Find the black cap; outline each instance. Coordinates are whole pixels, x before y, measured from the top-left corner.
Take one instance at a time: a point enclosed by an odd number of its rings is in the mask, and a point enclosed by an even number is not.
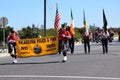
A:
[[[12,30],[11,33],[15,33],[15,30]]]
[[[62,25],[62,29],[63,28],[67,26],[67,23],[63,23]]]
[[[64,26],[67,26],[67,23],[63,23]]]

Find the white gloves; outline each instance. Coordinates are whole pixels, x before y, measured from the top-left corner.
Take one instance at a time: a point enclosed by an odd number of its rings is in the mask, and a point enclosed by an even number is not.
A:
[[[66,35],[62,34],[62,37],[66,37]]]

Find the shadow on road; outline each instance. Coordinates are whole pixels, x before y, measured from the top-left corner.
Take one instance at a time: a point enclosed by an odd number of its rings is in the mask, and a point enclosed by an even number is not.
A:
[[[28,63],[30,62],[26,63],[14,63],[16,64],[10,63],[0,63],[0,65],[21,65],[34,64],[51,64],[58,63],[62,63],[62,61],[53,61],[49,62],[32,62]]]

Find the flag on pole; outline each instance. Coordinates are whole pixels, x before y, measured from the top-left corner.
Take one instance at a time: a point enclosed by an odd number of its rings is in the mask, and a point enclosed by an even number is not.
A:
[[[54,27],[57,31],[58,30],[60,29],[60,15],[58,11],[58,4],[56,4],[56,14],[55,18]]]
[[[84,20],[83,24],[86,25],[85,15],[85,11],[83,9],[83,22]]]
[[[89,28],[87,24],[86,25],[85,15],[85,11],[83,9],[83,22],[85,30],[85,34],[86,36],[89,35]]]
[[[72,9],[71,10],[71,18],[70,31],[73,36],[75,34],[74,27],[74,22],[73,18]]]
[[[108,25],[107,21],[104,10],[103,8],[103,27],[104,31],[107,31],[107,23]]]

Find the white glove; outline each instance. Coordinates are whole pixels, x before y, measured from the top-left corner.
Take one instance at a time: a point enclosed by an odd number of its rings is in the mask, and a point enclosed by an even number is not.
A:
[[[63,35],[62,33],[62,37],[65,37],[64,33]]]

